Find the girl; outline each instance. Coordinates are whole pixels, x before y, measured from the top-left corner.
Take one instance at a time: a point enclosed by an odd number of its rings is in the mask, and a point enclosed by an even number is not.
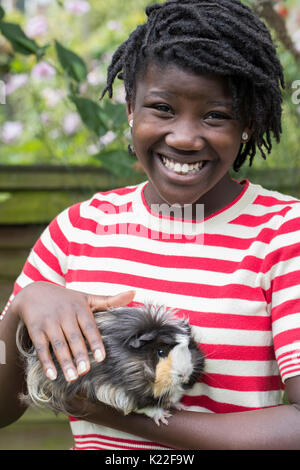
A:
[[[299,284],[300,228],[300,201],[246,181],[237,182],[228,175],[232,167],[237,171],[246,160],[252,161],[257,151],[265,158],[272,148],[271,138],[280,139],[283,74],[268,29],[240,0],[170,0],[147,8],[148,22],[137,28],[115,53],[108,71],[107,91],[111,97],[115,77],[123,78],[126,91],[128,120],[132,130],[133,150],[149,178],[143,184],[97,194],[90,200],[67,209],[52,222],[35,245],[16,284],[0,323],[0,332],[7,345],[8,364],[0,369],[1,404],[0,409],[1,425],[8,425],[24,412],[16,397],[22,388],[23,376],[18,366],[15,344],[16,325],[20,316],[25,321],[46,374],[54,380],[57,373],[48,351],[51,344],[68,381],[75,380],[90,368],[85,338],[97,361],[103,360],[105,352],[91,313],[114,305],[139,304],[149,301],[175,308],[183,315],[188,315],[206,355],[205,378],[182,400],[187,410],[174,412],[168,426],[158,426],[146,417],[134,414],[126,417],[104,405],[89,405],[86,421],[69,417],[77,449],[165,449],[300,449],[300,288]],[[283,386],[290,404],[282,404]],[[81,403],[74,400],[74,416]]]

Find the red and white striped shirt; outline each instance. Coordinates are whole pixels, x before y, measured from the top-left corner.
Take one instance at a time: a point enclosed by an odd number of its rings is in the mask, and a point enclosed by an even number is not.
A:
[[[267,190],[246,180],[241,193],[233,202],[218,212],[199,222],[188,222],[172,217],[161,216],[149,209],[144,197],[145,183],[94,195],[90,200],[76,204],[63,212],[49,225],[35,245],[15,285],[14,291],[2,315],[6,312],[9,304],[20,289],[34,281],[44,280],[87,293],[109,295],[132,289],[136,290],[135,305],[150,301],[177,309],[180,315],[188,316],[206,358],[205,375],[182,400],[191,411],[221,413],[238,412],[279,405],[282,401],[283,384],[286,379],[300,374],[300,201],[294,197]],[[76,449],[163,449],[167,447],[131,435],[70,417],[70,423],[74,436]]]

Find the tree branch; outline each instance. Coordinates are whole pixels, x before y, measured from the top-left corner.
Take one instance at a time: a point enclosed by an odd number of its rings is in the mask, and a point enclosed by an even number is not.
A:
[[[292,55],[296,61],[296,62],[300,63],[300,52],[296,49],[287,29],[286,24],[283,18],[278,14],[274,8],[274,2],[271,0],[257,0],[253,8],[254,12],[259,16],[265,20],[268,24],[275,32],[278,39],[284,46]]]

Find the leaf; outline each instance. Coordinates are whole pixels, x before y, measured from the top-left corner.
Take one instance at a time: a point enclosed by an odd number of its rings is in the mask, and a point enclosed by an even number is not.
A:
[[[5,15],[5,10],[4,12],[3,6],[2,8],[0,4],[0,20],[2,20],[3,19]]]
[[[135,161],[128,153],[123,150],[114,149],[114,150],[109,151],[95,155],[94,157],[101,162],[103,167],[111,173],[118,177],[123,177],[132,176],[134,173],[133,165]]]
[[[118,128],[125,125],[128,126],[127,118],[126,113],[126,109],[125,104],[111,102],[110,100],[105,100],[102,105],[103,113],[105,113],[106,117],[111,123],[113,127]]]
[[[40,48],[35,41],[26,36],[22,29],[21,29],[19,25],[0,21],[0,30],[5,37],[10,41],[15,51],[25,55],[36,54],[39,58],[43,55],[47,46]]]
[[[94,132],[99,137],[104,135],[108,130],[108,128],[103,121],[101,117],[101,109],[99,105],[95,102],[87,98],[79,97],[71,94],[70,99],[74,103],[81,118],[86,127]]]
[[[58,41],[55,41],[55,45],[58,58],[61,65],[68,75],[76,81],[78,82],[82,82],[86,80],[87,74],[87,68],[84,62],[77,54],[61,45]]]

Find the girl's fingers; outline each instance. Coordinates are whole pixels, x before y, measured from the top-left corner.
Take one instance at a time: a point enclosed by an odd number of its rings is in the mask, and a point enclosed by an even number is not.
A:
[[[55,331],[51,331],[48,335],[54,353],[60,365],[66,380],[69,382],[72,382],[78,379],[78,374],[77,369],[74,364],[73,361],[69,346],[67,342],[63,332],[61,328],[56,328]]]
[[[135,295],[135,291],[128,291],[114,296],[85,295],[77,293],[72,293],[72,303],[74,309],[74,302],[73,297],[80,295],[81,299],[76,303],[76,307],[70,315],[61,314],[51,317],[51,323],[46,319],[38,326],[38,322],[33,320],[29,321],[30,315],[27,322],[34,325],[29,333],[36,350],[44,371],[47,377],[52,380],[56,378],[58,373],[50,352],[49,344],[51,344],[54,355],[60,365],[67,382],[72,382],[78,379],[79,375],[85,374],[90,368],[90,363],[86,341],[91,350],[96,361],[101,362],[105,357],[105,351],[101,336],[92,312],[100,311],[104,311],[111,307],[124,306],[130,303],[133,299]],[[59,289],[51,285],[47,287],[52,290],[56,290],[60,295],[67,296],[63,303],[67,305],[71,295],[69,291]]]
[[[32,341],[34,345],[39,359],[42,365],[45,375],[51,380],[55,380],[57,376],[57,370],[51,356],[49,348],[49,342],[45,334],[40,331],[37,335],[33,332],[29,332]]]
[[[65,322],[62,326],[62,330],[70,348],[77,368],[78,375],[82,375],[88,372],[90,368],[90,364],[89,359],[87,347],[78,324],[74,324],[75,322],[68,324]]]
[[[84,312],[77,314],[78,322],[81,330],[89,345],[94,357],[97,362],[103,361],[105,357],[105,351],[100,332],[96,324],[96,322],[92,313],[88,315]]]
[[[129,291],[126,291],[113,296],[88,295],[88,303],[92,311],[93,312],[106,310],[111,307],[119,307],[128,305],[134,298],[136,293],[133,289]]]
[[[78,322],[83,333],[88,342],[94,357],[97,362],[101,362],[105,357],[105,350],[100,333],[98,329],[92,312],[103,311],[113,307],[127,306],[134,299],[136,292],[132,290],[130,291],[126,291],[113,296],[88,295],[87,298],[90,311],[90,317],[83,315],[87,312],[82,312],[82,314],[78,316]]]

